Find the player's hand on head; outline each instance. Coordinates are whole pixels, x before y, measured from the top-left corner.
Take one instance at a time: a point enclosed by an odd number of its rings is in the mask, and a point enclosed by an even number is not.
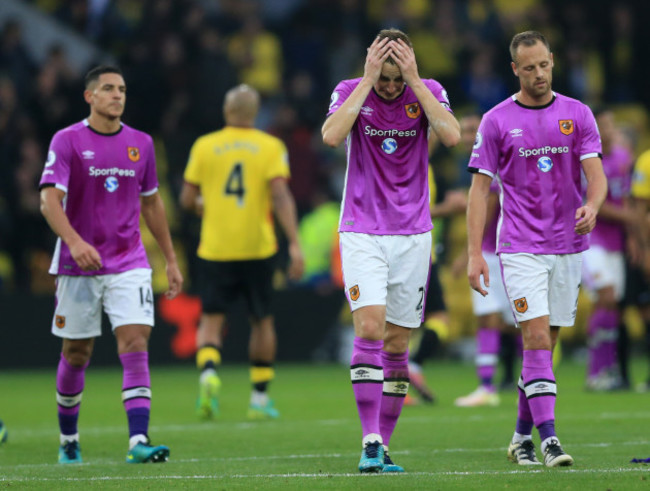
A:
[[[177,264],[175,263],[168,263],[166,269],[169,287],[165,295],[167,298],[172,299],[174,298],[181,292],[184,279]]]
[[[373,84],[377,82],[380,76],[383,64],[391,53],[389,39],[387,38],[380,39],[377,37],[367,50],[367,54],[364,69],[364,77],[372,80]]]
[[[81,239],[80,240],[69,246],[70,252],[72,257],[80,268],[84,271],[95,271],[102,268],[102,260],[97,250],[93,246]]]
[[[418,70],[414,52],[412,48],[406,44],[403,40],[399,39],[395,41],[392,41],[390,46],[392,56],[400,70],[403,78],[406,83],[412,83],[419,78]]]

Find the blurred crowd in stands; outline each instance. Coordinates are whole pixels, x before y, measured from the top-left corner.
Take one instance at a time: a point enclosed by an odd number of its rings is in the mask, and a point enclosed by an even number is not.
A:
[[[191,265],[198,234],[197,221],[181,215],[176,205],[189,148],[197,136],[222,126],[222,98],[227,89],[242,81],[260,90],[264,100],[258,126],[283,139],[289,148],[293,189],[301,217],[313,218],[319,210],[328,227],[336,227],[336,206],[343,184],[345,168],[343,149],[331,150],[322,145],[320,130],[333,88],[339,80],[362,75],[366,48],[379,28],[396,27],[408,33],[413,43],[421,76],[438,79],[447,88],[456,115],[480,114],[515,91],[517,84],[510,68],[508,46],[513,33],[533,28],[547,35],[555,56],[553,89],[593,105],[607,104],[614,108],[636,154],[647,146],[646,136],[650,91],[646,86],[650,64],[641,62],[650,43],[645,2],[619,2],[560,0],[32,0],[23,2],[36,12],[95,45],[104,55],[91,63],[112,62],[123,68],[128,93],[124,122],[154,135],[161,180],[176,242]],[[88,111],[82,97],[84,70],[75,70],[64,47],[53,43],[44,60],[38,63],[24,41],[24,26],[16,20],[4,19],[0,29],[0,291],[50,293],[54,284],[46,272],[55,240],[40,213],[38,183],[50,140],[55,131],[84,118]],[[460,148],[435,156],[440,195],[466,179]],[[307,257],[309,277],[321,278],[329,261]],[[305,232],[311,240],[323,239],[328,247],[307,249],[328,258],[332,239],[312,230]]]

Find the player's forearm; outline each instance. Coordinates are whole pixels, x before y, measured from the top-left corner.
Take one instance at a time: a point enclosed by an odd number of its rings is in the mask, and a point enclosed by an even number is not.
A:
[[[61,204],[59,197],[55,193],[52,188],[46,188],[41,191],[40,209],[42,214],[53,232],[65,243],[69,246],[80,240],[82,240],[80,236],[72,226]]]
[[[295,203],[292,196],[287,191],[273,196],[273,205],[274,213],[286,238],[289,243],[298,243],[298,234],[297,215]]]
[[[177,261],[171,237],[163,203],[158,193],[152,196],[144,198],[142,202],[142,214],[146,224],[159,246],[168,264],[176,263]]]
[[[453,114],[446,110],[441,103],[437,100],[426,86],[421,81],[411,86],[426,116],[433,131],[442,144],[448,147],[452,147],[459,143],[460,139],[460,126]]]
[[[337,147],[342,143],[350,132],[369,93],[372,88],[372,83],[368,80],[363,79],[357,86],[339,109],[328,117],[323,125],[322,130],[323,142],[330,147]]]
[[[600,210],[607,196],[607,180],[604,173],[595,173],[595,175],[588,177],[588,182],[586,194],[586,204],[591,206],[597,212]]]
[[[482,244],[486,222],[486,214],[488,199],[489,187],[486,191],[473,183],[468,196],[467,219],[468,245],[468,257],[475,257],[482,254]]]

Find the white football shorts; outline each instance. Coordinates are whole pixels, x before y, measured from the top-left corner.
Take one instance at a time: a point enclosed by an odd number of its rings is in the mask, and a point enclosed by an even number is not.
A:
[[[609,251],[599,246],[593,246],[583,252],[583,267],[582,272],[584,285],[592,296],[598,290],[610,286],[614,287],[615,298],[619,301],[623,298],[625,283],[625,260],[622,252],[618,251]]]
[[[368,305],[386,305],[386,321],[403,327],[416,328],[422,324],[431,253],[431,232],[413,235],[376,235],[348,232],[341,232],[340,237],[340,247],[346,294],[352,311]]]
[[[78,276],[58,275],[57,280],[54,317],[52,324],[52,333],[59,337],[70,339],[83,339],[101,336],[101,313],[103,308],[109,319],[113,330],[119,326],[133,324],[154,326],[154,301],[151,280],[151,268],[138,268],[121,273],[91,276]]]
[[[574,325],[577,310],[577,303],[581,279],[582,253],[555,255],[532,254],[526,253],[501,253],[500,257],[506,290],[517,322],[521,322],[548,315],[550,326],[569,327]]]
[[[490,286],[486,287],[483,281],[484,277],[481,277],[482,287],[488,291],[488,295],[484,297],[476,291],[471,288],[473,309],[474,315],[481,316],[496,313],[500,313],[507,324],[514,324],[515,322],[509,299],[504,286],[502,277],[501,266],[498,255],[494,253],[489,253],[483,252],[483,256],[488,266],[490,281]]]

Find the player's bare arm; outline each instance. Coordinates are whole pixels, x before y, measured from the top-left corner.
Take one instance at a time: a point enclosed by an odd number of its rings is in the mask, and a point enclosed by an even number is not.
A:
[[[181,207],[186,210],[193,212],[200,216],[203,214],[203,200],[201,195],[199,186],[195,184],[185,181],[182,188],[179,200]]]
[[[442,144],[448,147],[455,146],[460,140],[460,126],[454,115],[447,111],[424,84],[420,78],[413,49],[406,44],[403,40],[399,39],[396,41],[392,41],[390,46],[393,58],[399,67],[405,82],[411,87],[419,101],[430,123],[430,126],[435,134]]]
[[[290,262],[288,270],[288,275],[291,280],[299,280],[302,276],[304,272],[304,257],[299,243],[298,236],[297,214],[294,200],[290,191],[286,180],[282,178],[275,178],[270,183],[271,196],[274,212],[287,239],[288,243],[288,249]]]
[[[575,230],[577,234],[584,235],[590,232],[595,226],[598,213],[607,196],[607,180],[603,170],[601,158],[597,157],[593,157],[582,160],[582,165],[587,182],[586,201],[584,205],[577,210],[575,215],[576,223]]]
[[[321,130],[324,144],[333,147],[337,147],[345,140],[357,118],[361,108],[370,91],[378,80],[384,63],[391,52],[388,38],[380,39],[376,38],[368,49],[364,70],[364,74],[361,81],[338,110],[327,118]]]
[[[485,229],[489,194],[490,194],[491,177],[476,172],[473,177],[468,197],[467,218],[468,242],[468,262],[467,271],[470,287],[485,297],[489,292],[482,288],[481,281],[481,276],[483,276],[485,285],[489,287],[489,269],[483,256],[481,247]]]
[[[180,293],[183,283],[183,278],[178,265],[172,242],[163,202],[158,192],[151,195],[141,197],[141,212],[147,226],[156,240],[166,260],[166,270],[168,281],[168,290],[165,294],[168,298],[172,299]]]
[[[41,212],[47,221],[50,227],[56,235],[60,237],[68,246],[73,259],[83,271],[90,271],[99,270],[102,266],[102,261],[98,252],[93,246],[82,239],[81,237],[71,225],[64,211],[61,203],[65,195],[65,192],[52,186],[42,188],[40,195],[40,204]]]

